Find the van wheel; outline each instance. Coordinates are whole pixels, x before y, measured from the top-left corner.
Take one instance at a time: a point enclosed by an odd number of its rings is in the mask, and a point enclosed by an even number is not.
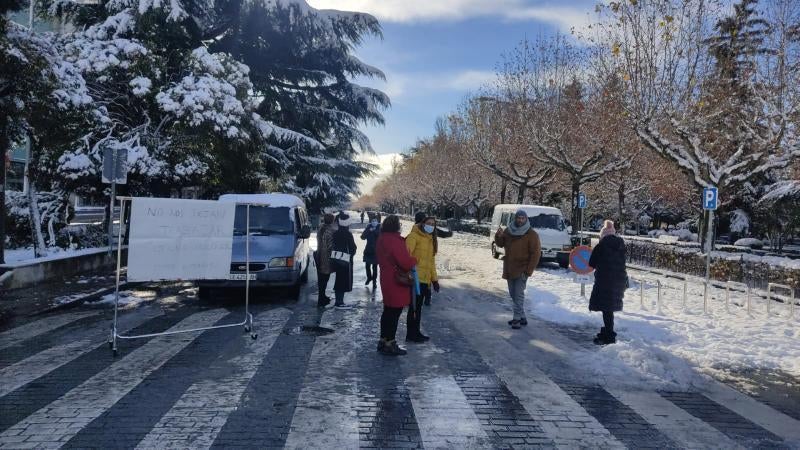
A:
[[[210,288],[201,286],[202,287],[198,287],[197,295],[198,299],[203,300],[209,300],[211,296]]]
[[[500,254],[498,253],[496,248],[496,244],[493,243],[492,246],[492,255],[494,259],[498,259],[500,258]]]
[[[298,282],[297,284],[293,285],[289,288],[289,294],[291,298],[295,300],[299,300],[301,291],[301,283]]]
[[[307,264],[305,268],[305,269],[301,275],[300,280],[300,284],[305,284],[308,282],[309,276],[309,270]]]

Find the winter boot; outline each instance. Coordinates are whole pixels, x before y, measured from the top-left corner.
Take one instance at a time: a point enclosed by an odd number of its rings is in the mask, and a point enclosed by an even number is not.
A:
[[[408,352],[397,344],[396,340],[386,342],[384,347],[380,350],[380,354],[381,353],[388,356],[395,356],[406,355]]]
[[[600,333],[597,334],[596,337],[597,338],[599,339],[600,338],[606,334],[605,332],[606,328],[605,327],[601,327]]]
[[[527,319],[523,317],[523,318],[519,319],[521,320],[519,321],[521,326],[527,326],[528,324],[528,323]]]
[[[518,320],[512,320],[512,321],[511,325],[512,329],[520,329],[521,327],[520,321]]]
[[[380,352],[386,347],[386,344],[387,342],[385,338],[381,338],[378,343],[377,346],[377,351]]]
[[[593,340],[594,344],[599,345],[605,345],[612,344],[616,343],[616,332],[607,332],[604,327],[601,334]]]

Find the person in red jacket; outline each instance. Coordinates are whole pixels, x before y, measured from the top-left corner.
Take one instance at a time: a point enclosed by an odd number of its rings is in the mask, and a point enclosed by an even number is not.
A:
[[[380,279],[384,308],[381,318],[381,325],[380,340],[378,344],[378,351],[384,354],[394,356],[407,354],[406,350],[399,346],[396,341],[396,333],[400,316],[404,308],[411,304],[412,292],[412,287],[397,281],[397,273],[403,274],[408,272],[417,264],[417,260],[411,256],[406,246],[404,239],[400,234],[400,224],[399,217],[395,215],[389,215],[384,221],[381,227],[381,232],[376,244],[376,254],[380,271]]]

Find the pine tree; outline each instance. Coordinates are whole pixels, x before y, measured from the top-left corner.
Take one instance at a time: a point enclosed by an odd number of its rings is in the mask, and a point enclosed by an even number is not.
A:
[[[313,210],[340,204],[357,191],[358,179],[368,173],[372,167],[355,159],[359,151],[373,151],[368,138],[357,128],[364,123],[383,123],[381,109],[389,105],[389,98],[380,91],[355,84],[350,79],[354,77],[385,77],[381,71],[358,60],[351,52],[367,36],[381,36],[381,29],[376,19],[366,14],[314,10],[303,1],[249,0],[241,2],[229,2],[227,11],[235,10],[230,26],[212,46],[212,50],[227,52],[250,67],[255,93],[261,99],[257,109],[258,113],[282,127],[294,130],[322,143],[323,148],[303,142],[287,151],[288,165],[279,168],[285,187],[309,200]]]

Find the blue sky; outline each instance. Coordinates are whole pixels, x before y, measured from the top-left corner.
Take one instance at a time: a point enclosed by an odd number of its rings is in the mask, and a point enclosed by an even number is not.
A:
[[[384,40],[371,39],[355,52],[362,60],[383,70],[387,76],[387,83],[357,81],[378,88],[390,95],[392,107],[385,112],[386,126],[364,128],[378,154],[406,151],[419,137],[431,136],[436,118],[450,112],[469,94],[491,79],[503,53],[509,51],[524,38],[561,32],[568,33],[571,27],[580,27],[585,24],[596,2],[584,0],[565,1],[519,0],[308,0],[309,5],[319,8],[368,12],[379,18],[384,30]]]

